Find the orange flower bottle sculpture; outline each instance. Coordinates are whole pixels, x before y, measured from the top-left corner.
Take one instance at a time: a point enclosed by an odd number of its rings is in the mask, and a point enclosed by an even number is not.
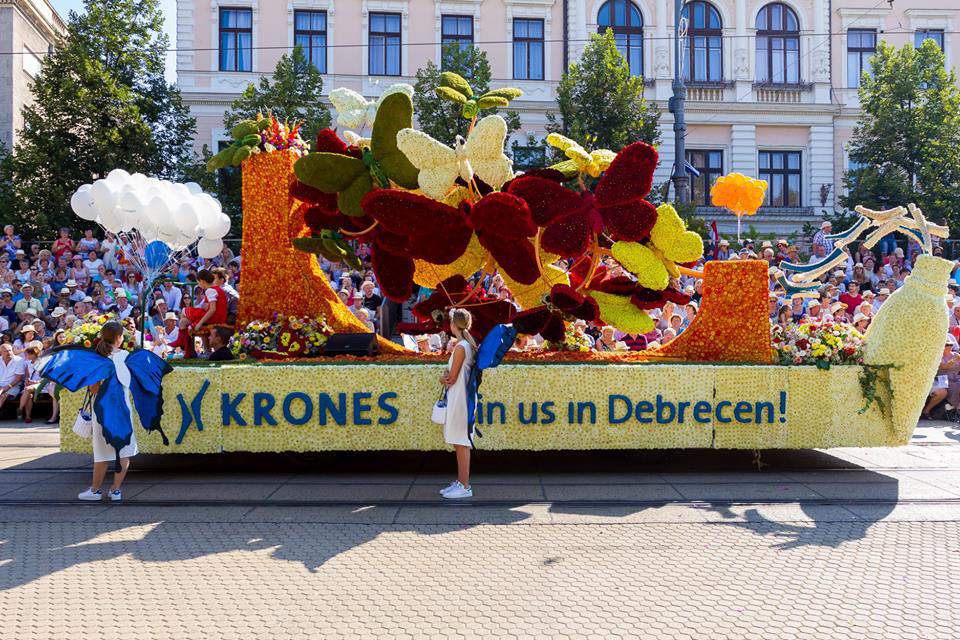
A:
[[[336,332],[363,333],[369,330],[347,308],[330,286],[315,257],[297,250],[291,245],[291,239],[307,234],[298,201],[290,195],[290,185],[294,176],[293,165],[298,156],[287,150],[254,154],[242,163],[243,181],[242,191],[243,203],[242,272],[239,293],[238,323],[243,325],[253,320],[269,320],[276,313],[300,317],[316,317],[322,314]],[[381,352],[398,353],[405,351],[398,344],[379,338]]]
[[[768,306],[768,267],[766,261],[710,261],[705,265],[702,304],[697,316],[686,330],[671,342],[653,351],[651,355],[691,361],[718,362],[771,363],[773,359],[770,337],[770,326]]]

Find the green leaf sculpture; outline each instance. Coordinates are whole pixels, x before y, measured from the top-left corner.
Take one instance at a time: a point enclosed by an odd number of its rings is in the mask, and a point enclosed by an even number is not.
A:
[[[362,158],[329,152],[313,152],[295,162],[294,169],[299,180],[325,193],[338,193],[338,208],[345,215],[359,217],[365,215],[359,204],[364,195],[376,187],[388,188],[391,182],[406,189],[417,189],[418,171],[397,147],[397,133],[402,129],[412,127],[413,105],[410,97],[403,93],[395,93],[385,98],[378,108],[373,127],[370,146],[362,150]]]
[[[248,119],[240,122],[231,129],[230,134],[232,140],[231,144],[210,158],[207,162],[207,170],[211,172],[231,166],[238,166],[252,154],[255,148],[261,144],[260,132],[268,128],[271,123],[269,118],[261,118],[257,120]]]
[[[462,105],[462,114],[465,119],[472,119],[477,116],[480,110],[508,106],[511,101],[523,95],[522,90],[510,87],[491,90],[481,95],[477,96],[468,82],[461,76],[453,72],[442,72],[440,78],[440,86],[435,89],[438,96],[446,100]]]

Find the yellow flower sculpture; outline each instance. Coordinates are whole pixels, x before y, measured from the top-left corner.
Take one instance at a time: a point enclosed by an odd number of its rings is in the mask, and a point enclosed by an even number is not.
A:
[[[566,175],[571,175],[579,173],[584,173],[596,178],[609,167],[616,156],[616,152],[606,149],[600,149],[589,152],[576,142],[560,134],[552,133],[546,137],[547,143],[565,153],[569,160],[554,164],[551,168],[561,171]]]
[[[654,329],[654,323],[647,313],[635,306],[628,297],[597,291],[587,291],[588,295],[596,300],[600,309],[600,317],[602,321],[626,333],[641,334],[648,333]]]
[[[763,203],[767,186],[767,181],[755,179],[739,173],[731,173],[719,178],[711,188],[711,199],[714,206],[726,208],[736,215],[738,220],[738,240],[740,236],[740,227],[743,215],[753,216]]]
[[[670,277],[680,277],[677,265],[698,260],[703,255],[703,240],[696,232],[688,231],[684,222],[674,208],[667,203],[657,208],[658,216],[647,243],[627,242],[616,242],[612,247],[612,255],[626,269],[635,275],[639,284],[644,287],[660,291],[667,288]]]

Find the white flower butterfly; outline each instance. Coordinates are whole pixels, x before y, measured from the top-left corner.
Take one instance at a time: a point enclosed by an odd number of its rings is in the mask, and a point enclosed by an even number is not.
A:
[[[395,93],[404,93],[412,98],[414,89],[411,85],[404,83],[396,83],[386,88],[378,99],[369,101],[360,94],[353,90],[341,87],[331,91],[329,97],[337,113],[337,126],[353,129],[361,129],[372,126],[379,106],[386,97]]]
[[[425,195],[441,201],[459,176],[469,182],[475,174],[492,188],[497,189],[505,182],[513,177],[512,162],[503,152],[507,131],[506,121],[500,116],[491,114],[478,121],[465,141],[459,136],[453,149],[421,131],[410,128],[402,129],[397,135],[398,147],[419,171],[418,184]]]

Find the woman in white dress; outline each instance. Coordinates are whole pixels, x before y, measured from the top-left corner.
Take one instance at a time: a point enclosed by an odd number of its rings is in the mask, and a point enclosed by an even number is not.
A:
[[[455,308],[450,310],[450,322],[451,332],[457,340],[450,357],[447,370],[441,377],[441,382],[447,389],[447,404],[444,428],[444,438],[446,443],[454,447],[456,456],[458,473],[457,479],[440,492],[443,497],[449,499],[471,498],[473,494],[469,479],[470,471],[470,457],[472,445],[468,431],[468,393],[467,386],[475,360],[477,345],[469,330],[473,321],[470,312],[462,308]]]
[[[106,441],[101,426],[98,422],[96,412],[92,411],[93,420],[92,439],[94,460],[92,485],[77,497],[82,501],[99,501],[102,496],[100,489],[107,472],[109,463],[119,458],[120,470],[116,472],[108,493],[110,500],[115,502],[122,501],[121,485],[129,469],[130,459],[138,453],[135,433],[131,433],[131,441],[118,452]],[[131,380],[130,372],[125,363],[128,352],[120,348],[123,341],[123,326],[117,322],[108,322],[101,329],[99,342],[95,350],[101,355],[113,360],[118,380],[124,388],[124,397],[133,422],[129,388]],[[90,387],[90,392],[95,398],[101,382]]]

